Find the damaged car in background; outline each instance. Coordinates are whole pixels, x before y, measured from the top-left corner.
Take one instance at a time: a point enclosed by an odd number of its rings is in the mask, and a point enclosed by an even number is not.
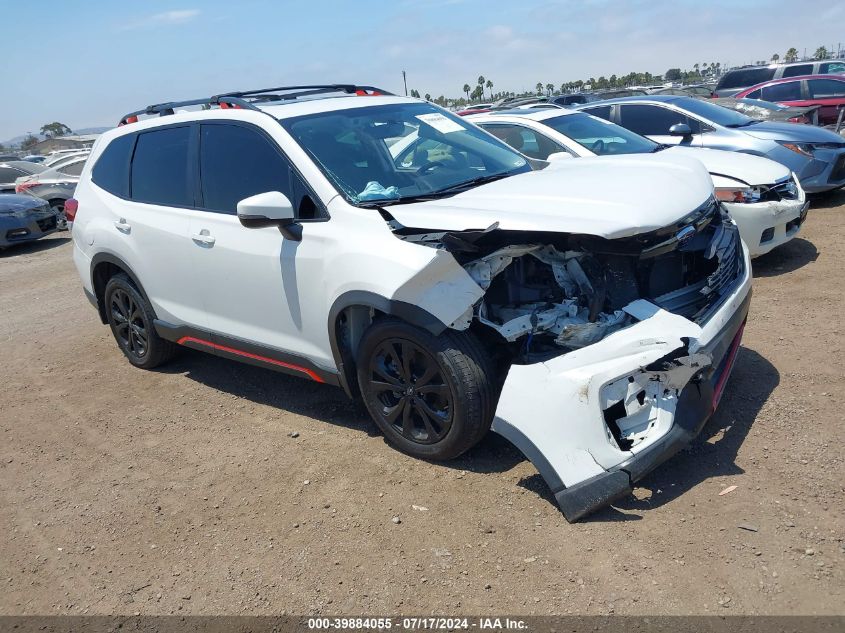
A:
[[[87,293],[132,365],[150,369],[171,357],[176,343],[342,387],[352,397],[360,398],[388,441],[403,452],[426,459],[452,459],[476,445],[491,428],[517,446],[544,477],[568,521],[575,521],[631,491],[633,484],[692,440],[717,407],[737,354],[751,296],[750,258],[702,163],[683,156],[642,155],[554,162],[532,161],[473,125],[426,102],[389,95],[369,87],[332,85],[281,88],[217,96],[201,111],[178,111],[179,104],[162,104],[126,116],[120,127],[101,136],[84,170],[73,205],[74,259]],[[109,193],[128,191],[125,180],[143,153],[161,127],[202,135],[201,147],[212,153],[216,134],[245,139],[251,129],[262,130],[253,140],[278,146],[260,155],[265,162],[290,157],[287,180],[277,180],[282,166],[263,169],[268,182],[257,182],[250,156],[216,152],[190,170],[198,206],[209,205],[219,180],[202,176],[212,163],[231,178],[229,202],[200,217],[190,207],[193,267],[208,277],[202,323],[184,290],[167,290],[178,269],[157,275],[158,259],[144,257],[143,232],[156,207]],[[130,333],[143,332],[143,346],[129,340],[120,309],[127,297],[142,307]],[[139,231],[116,233],[111,225],[117,217]],[[133,191],[146,186],[133,178]]]
[[[668,159],[677,155],[700,160],[711,175],[717,196],[737,223],[741,237],[749,249],[752,258],[767,253],[797,236],[808,212],[809,202],[796,177],[787,167],[765,157],[707,148],[660,144],[604,119],[578,111],[565,110],[557,112],[530,111],[493,113],[469,117],[473,122],[529,157],[545,160],[565,152],[574,157],[606,156],[610,158],[623,155],[659,153]]]

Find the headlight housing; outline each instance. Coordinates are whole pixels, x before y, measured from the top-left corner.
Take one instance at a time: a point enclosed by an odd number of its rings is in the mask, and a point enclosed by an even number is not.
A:
[[[715,188],[715,194],[717,199],[724,202],[733,203],[754,203],[759,201],[761,197],[761,193],[759,189],[754,187],[737,187],[719,187]]]
[[[775,141],[779,144],[787,149],[806,157],[813,158],[813,145],[810,143],[799,143],[788,141]]]

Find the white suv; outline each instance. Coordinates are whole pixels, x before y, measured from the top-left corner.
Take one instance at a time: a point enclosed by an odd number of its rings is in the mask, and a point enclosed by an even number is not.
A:
[[[699,162],[682,157],[638,156],[549,163],[527,159],[490,134],[425,101],[393,96],[369,87],[334,85],[277,88],[153,106],[124,117],[121,126],[99,137],[66,210],[72,223],[74,260],[88,296],[131,364],[148,369],[167,361],[180,344],[337,386],[361,400],[390,443],[411,455],[435,459],[453,458],[475,445],[490,428],[512,441],[538,467],[569,521],[577,519],[631,490],[632,484],[693,438],[717,405],[737,351],[750,300],[750,264],[736,228],[714,196],[710,176]],[[417,139],[398,152],[390,149],[410,133]]]

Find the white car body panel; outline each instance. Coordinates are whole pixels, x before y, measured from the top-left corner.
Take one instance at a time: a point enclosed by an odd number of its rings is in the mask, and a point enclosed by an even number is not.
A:
[[[158,116],[101,134],[84,168],[76,194],[80,206],[73,226],[74,260],[86,291],[93,297],[92,263],[97,255],[117,256],[136,274],[158,318],[176,327],[189,326],[298,355],[328,372],[340,372],[331,343],[330,310],[350,294],[367,293],[423,311],[448,328],[465,331],[486,292],[448,250],[410,241],[394,233],[395,224],[438,232],[497,227],[501,230],[578,234],[613,240],[674,226],[712,199],[713,183],[702,163],[678,153],[667,158],[655,155],[561,161],[543,170],[512,176],[440,200],[385,206],[385,213],[396,220],[388,222],[378,209],[354,206],[342,197],[314,162],[278,122],[267,116],[282,117],[409,101],[398,97],[347,97],[247,110],[180,112],[167,116],[165,123],[226,119],[250,123],[260,128],[281,147],[328,212],[327,220],[301,222],[302,241],[285,239],[276,227],[244,228],[236,216],[138,203],[112,195],[92,182],[91,172],[107,143],[125,132],[156,128],[163,123]],[[526,452],[548,481],[571,487],[605,473],[655,445],[673,430],[676,397],[694,374],[711,362],[705,348],[721,335],[748,303],[751,285],[750,262],[744,250],[744,269],[711,315],[697,323],[640,300],[627,305],[627,324],[596,342],[544,361],[510,367],[491,428],[512,440],[517,432],[537,453]],[[651,389],[647,406],[631,404],[630,421],[644,420],[644,430],[630,430],[635,443],[627,452],[614,445],[602,416],[602,401],[625,395],[619,379],[636,374],[635,384]],[[654,377],[642,368],[684,346],[688,342],[689,361]],[[723,215],[716,235],[730,235],[732,248],[738,244],[731,221]]]
[[[698,161],[683,158],[667,161],[655,156],[620,157],[617,161],[605,161],[600,158],[561,162],[544,170],[525,173],[477,187],[446,199],[392,206],[389,212],[404,226],[448,230],[484,229],[497,222],[503,230],[539,230],[594,235],[610,239],[625,237],[661,228],[678,221],[685,215],[680,209],[692,210],[702,204],[712,193],[705,171]],[[601,198],[596,197],[597,190],[602,192]]]
[[[711,175],[715,188],[726,187],[769,186],[793,177],[788,168],[777,162],[761,156],[700,147],[678,146],[679,137],[648,137],[657,142],[674,145],[661,151],[659,155],[668,160],[678,157],[699,160]],[[742,237],[748,246],[752,258],[760,256],[787,242],[799,234],[800,228],[788,229],[789,225],[799,218],[808,206],[806,195],[794,177],[799,193],[797,200],[767,201],[751,203],[724,203],[737,223]],[[577,157],[596,157],[595,153],[572,139],[543,123],[544,119],[585,112],[567,111],[534,113],[529,116],[489,113],[467,116],[468,120],[478,123],[504,123],[521,125],[545,136],[560,144]],[[761,235],[768,228],[774,228],[774,238],[761,243]],[[598,156],[615,161],[632,155]]]

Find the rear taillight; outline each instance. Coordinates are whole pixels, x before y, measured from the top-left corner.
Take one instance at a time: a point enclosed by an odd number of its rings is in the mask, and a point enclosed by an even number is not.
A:
[[[72,222],[75,220],[75,216],[78,210],[78,202],[75,198],[70,198],[65,201],[64,207],[64,211],[66,218],[68,222]]]
[[[19,194],[27,191],[30,189],[39,185],[39,181],[29,181],[22,183],[16,184],[15,188],[15,192]]]

